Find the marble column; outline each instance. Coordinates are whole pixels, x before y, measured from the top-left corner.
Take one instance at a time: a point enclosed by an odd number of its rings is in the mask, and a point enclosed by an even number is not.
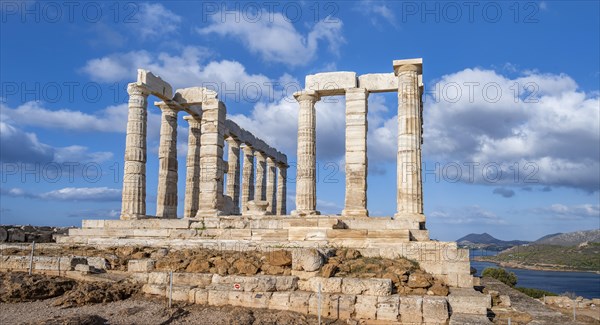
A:
[[[226,194],[231,197],[233,204],[233,211],[230,212],[233,214],[240,214],[240,209],[239,205],[240,201],[240,182],[239,184],[240,176],[240,141],[232,137],[228,137],[226,140],[228,144],[228,168],[227,177]]]
[[[199,195],[200,161],[200,148],[201,126],[201,121],[200,117],[195,117],[188,115],[183,118],[189,123],[188,148],[186,163],[186,182],[184,208],[184,218],[194,218],[198,210]]]
[[[425,216],[423,215],[422,202],[421,161],[422,127],[421,96],[419,89],[418,75],[422,72],[422,61],[417,59],[394,61],[394,69],[398,79],[398,141],[397,164],[397,210],[396,217],[415,222],[420,229],[424,229]]]
[[[288,165],[280,163],[277,169],[278,170],[277,177],[277,184],[276,203],[277,205],[275,215],[286,215],[287,213],[286,201],[287,195],[287,184],[286,186],[287,178],[287,171]]]
[[[365,217],[368,216],[367,203],[367,170],[368,166],[367,157],[367,135],[368,125],[367,121],[368,105],[368,91],[363,88],[346,89],[346,118],[345,141],[345,172],[346,176],[345,193],[345,206],[342,212],[343,216]]]
[[[178,110],[174,107],[165,102],[157,104],[162,112],[160,132],[160,138],[158,155],[159,161],[159,174],[157,194],[157,207],[156,216],[160,218],[177,218],[177,188],[178,172],[177,149],[177,116]]]
[[[244,155],[243,161],[242,184],[241,213],[247,210],[247,206],[248,201],[254,200],[254,155],[253,148],[245,144],[242,148]]]
[[[254,197],[254,201],[266,201],[266,190],[265,185],[266,187],[266,155],[262,152],[255,150],[256,166],[256,176]]]
[[[314,91],[308,90],[294,93],[294,96],[299,103],[298,124],[297,158],[296,185],[296,209],[291,213],[294,215],[314,215],[319,213],[316,209],[316,115],[315,104],[320,99],[318,94]]]
[[[129,95],[128,110],[128,115],[125,156],[122,195],[122,206],[120,219],[125,220],[142,218],[146,216],[146,169],[147,147],[146,141],[147,129],[147,99],[150,93],[149,89],[142,85],[135,83],[130,83],[127,90]]]
[[[269,204],[267,211],[274,215],[276,214],[276,204],[277,200],[276,195],[276,165],[275,160],[271,157],[267,157],[267,166],[266,189],[266,200]]]
[[[200,194],[199,209],[196,215],[198,217],[222,215],[224,205],[223,190],[224,168],[223,151],[224,141],[226,110],[225,105],[217,99],[209,99],[203,102],[202,111],[200,159],[201,172],[200,173]]]

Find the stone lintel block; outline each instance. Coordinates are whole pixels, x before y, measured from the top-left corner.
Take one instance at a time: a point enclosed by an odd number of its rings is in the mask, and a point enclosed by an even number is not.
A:
[[[340,72],[332,72],[320,73],[312,75],[307,75],[305,79],[305,89],[316,91],[321,95],[329,96],[334,95],[344,95],[347,88],[356,88],[357,84],[356,72],[350,72],[342,71]]]
[[[393,60],[393,65],[394,71],[396,71],[403,66],[412,65],[417,67],[417,73],[421,74],[422,73],[422,69],[423,59],[421,58],[413,58],[413,59]]]
[[[397,76],[393,73],[377,73],[373,74],[366,74],[358,76],[358,88],[366,88],[370,92],[374,93],[389,92],[398,92],[398,80]]]
[[[384,296],[378,297],[377,304],[377,309],[376,316],[377,320],[382,320],[395,322],[398,321],[399,310],[400,302],[400,297],[397,295],[390,296]]]
[[[214,99],[218,98],[217,92],[213,90],[203,87],[188,87],[190,88],[177,89],[173,98],[173,99],[181,104],[192,105],[200,105],[209,99]]]
[[[137,260],[129,260],[128,263],[128,272],[150,272],[154,270],[155,265],[155,261],[152,259],[139,259]]]
[[[152,72],[142,69],[138,69],[137,82],[138,84],[145,85],[150,91],[154,95],[162,99],[167,101],[172,99],[173,95],[173,91],[171,85],[159,77],[154,75]]]

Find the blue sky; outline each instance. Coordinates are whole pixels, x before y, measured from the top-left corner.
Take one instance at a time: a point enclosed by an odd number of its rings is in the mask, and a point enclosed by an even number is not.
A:
[[[289,162],[295,161],[297,105],[290,97],[293,91],[304,86],[304,75],[328,71],[354,71],[358,74],[392,72],[393,59],[423,57],[425,90],[424,123],[425,212],[432,239],[453,240],[471,232],[487,232],[501,239],[534,239],[549,233],[600,228],[599,200],[600,168],[600,41],[599,3],[594,1],[496,2],[250,2],[67,2],[1,1],[0,97],[1,101],[1,224],[79,225],[83,218],[118,218],[127,110],[126,84],[135,80],[137,67],[149,69],[178,88],[197,86],[214,87],[226,103],[229,117],[288,155]],[[371,94],[369,101],[369,149],[368,208],[373,216],[392,215],[395,211],[395,151],[397,100],[395,94]],[[344,98],[332,97],[317,103],[318,209],[325,213],[341,213],[344,199]],[[148,133],[148,213],[154,213],[158,172],[157,155],[160,113],[150,97]],[[187,126],[180,113],[178,154],[180,158],[179,187],[180,215],[183,203]],[[288,211],[294,209],[294,168],[290,168]]]

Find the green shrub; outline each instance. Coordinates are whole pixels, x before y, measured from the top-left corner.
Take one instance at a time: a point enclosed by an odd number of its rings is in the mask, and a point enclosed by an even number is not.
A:
[[[487,268],[483,270],[482,275],[484,277],[491,277],[496,279],[510,286],[510,287],[514,287],[516,285],[517,281],[517,277],[513,272],[509,272],[502,268]]]
[[[536,299],[541,298],[544,296],[557,296],[557,294],[555,293],[544,290],[532,288],[520,287],[516,287],[515,289],[531,297]]]

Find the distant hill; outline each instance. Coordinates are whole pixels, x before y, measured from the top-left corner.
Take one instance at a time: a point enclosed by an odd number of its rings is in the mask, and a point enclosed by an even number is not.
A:
[[[543,240],[549,238],[559,235],[563,234],[564,233],[556,233],[552,234],[546,235],[540,238],[533,242],[538,242]]]
[[[494,237],[487,233],[481,234],[470,234],[463,237],[457,240],[457,242],[460,246],[464,247],[482,249],[486,249],[501,250],[515,246],[527,244],[530,242],[526,241],[522,241],[518,240],[506,241],[498,239]]]
[[[532,243],[536,245],[545,245],[568,246],[576,246],[585,242],[591,243],[594,242],[600,242],[600,230],[588,230],[586,231],[581,231],[566,233],[561,233],[552,235],[548,235],[541,238]]]

